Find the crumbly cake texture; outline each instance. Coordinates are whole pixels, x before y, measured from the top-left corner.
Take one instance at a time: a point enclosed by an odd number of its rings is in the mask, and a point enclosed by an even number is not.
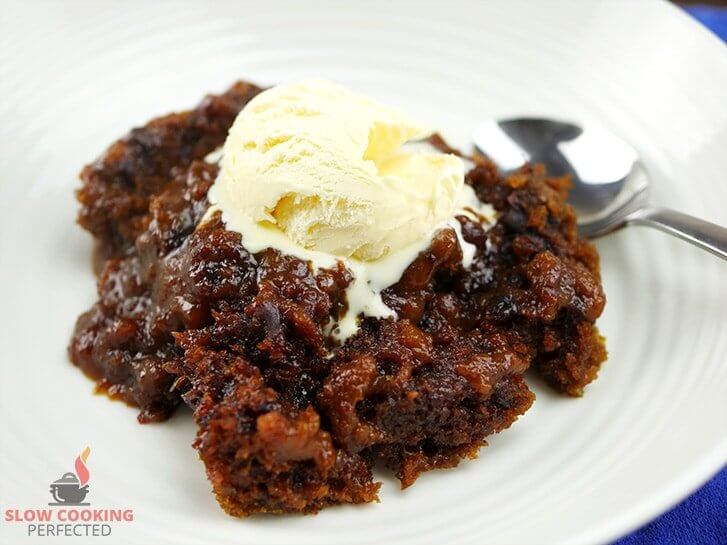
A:
[[[218,214],[198,227],[208,205],[206,196],[219,168],[201,159],[221,144],[238,111],[261,89],[240,81],[222,95],[207,97],[195,110],[156,119],[112,145],[101,158],[81,172],[79,223],[95,236],[99,301],[78,319],[70,347],[71,360],[108,393],[140,408],[140,422],[165,420],[182,401],[193,409],[198,432],[195,444],[221,507],[236,517],[258,512],[314,512],[330,504],[376,502],[378,487],[371,470],[378,460],[391,469],[406,488],[425,470],[457,466],[461,459],[475,457],[489,435],[504,430],[529,408],[534,398],[525,381],[524,372],[532,367],[557,390],[576,397],[594,379],[607,352],[594,324],[605,304],[595,247],[577,236],[574,213],[567,203],[568,179],[548,177],[540,167],[527,166],[504,179],[486,158],[478,156],[466,179],[481,200],[493,204],[499,219],[488,229],[466,216],[458,216],[465,240],[478,247],[473,264],[465,270],[461,264],[461,250],[453,230],[441,230],[396,283],[382,293],[385,303],[397,311],[397,320],[363,319],[359,332],[335,350],[324,331],[346,309],[345,290],[352,276],[343,266],[314,272],[308,263],[270,249],[250,255],[240,234],[226,230]]]

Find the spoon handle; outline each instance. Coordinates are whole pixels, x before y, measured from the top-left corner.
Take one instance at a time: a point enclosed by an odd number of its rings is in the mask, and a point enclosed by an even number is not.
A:
[[[643,208],[629,215],[626,219],[627,224],[650,226],[675,236],[693,244],[727,261],[727,228],[718,225],[674,210],[659,208]]]

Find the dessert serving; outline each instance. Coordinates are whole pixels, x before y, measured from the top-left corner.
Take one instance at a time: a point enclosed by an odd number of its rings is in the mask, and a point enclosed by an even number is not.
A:
[[[195,444],[222,509],[237,517],[259,512],[314,512],[330,504],[376,502],[378,487],[371,469],[378,462],[391,469],[405,488],[427,469],[454,467],[463,459],[475,457],[489,435],[508,428],[534,401],[524,375],[531,368],[559,391],[577,397],[595,377],[607,354],[595,324],[605,304],[595,247],[577,236],[574,213],[566,201],[569,182],[530,165],[503,177],[485,156],[463,156],[426,128],[396,111],[330,82],[308,81],[263,89],[240,81],[221,95],[207,97],[195,110],[156,119],[119,140],[81,173],[79,224],[94,235],[99,300],[78,319],[70,347],[71,360],[111,396],[138,407],[140,422],[163,421],[183,402],[191,406],[198,429]]]

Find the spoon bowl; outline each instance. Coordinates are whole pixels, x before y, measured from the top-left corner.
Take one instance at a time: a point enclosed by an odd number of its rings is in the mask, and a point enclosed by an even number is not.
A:
[[[506,174],[515,171],[527,162],[543,164],[551,176],[569,175],[573,185],[568,197],[577,214],[579,233],[594,239],[631,224],[651,226],[690,242],[727,260],[727,228],[675,211],[649,206],[649,179],[647,171],[634,148],[612,133],[596,125],[582,126],[572,122],[543,118],[526,117],[484,122],[473,130],[473,140],[479,151],[487,156]]]

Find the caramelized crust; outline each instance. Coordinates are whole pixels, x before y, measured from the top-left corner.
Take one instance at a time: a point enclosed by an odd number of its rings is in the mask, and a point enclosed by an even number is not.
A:
[[[597,253],[590,243],[577,237],[573,210],[565,203],[568,182],[530,166],[504,179],[485,158],[478,158],[466,181],[499,212],[495,225],[459,216],[464,239],[478,248],[470,268],[462,268],[460,246],[452,229],[442,230],[382,298],[397,314],[397,319],[364,319],[358,332],[337,349],[326,333],[346,308],[345,290],[353,277],[343,266],[314,272],[308,263],[270,249],[250,255],[240,234],[226,230],[218,214],[198,225],[208,206],[206,194],[217,173],[217,166],[197,160],[220,144],[237,111],[260,89],[240,82],[222,96],[207,98],[196,111],[158,119],[113,145],[99,161],[83,170],[79,222],[94,234],[102,255],[98,302],[78,320],[70,348],[72,361],[116,396],[141,408],[140,421],[164,420],[182,400],[192,407],[199,431],[195,442],[221,507],[237,517],[257,512],[312,512],[331,504],[376,501],[378,486],[370,470],[378,459],[391,468],[406,488],[425,470],[456,466],[462,458],[474,457],[489,435],[504,430],[529,408],[534,398],[523,377],[532,367],[563,393],[580,395],[606,357],[603,341],[594,325],[604,306]]]
[[[135,239],[145,229],[150,197],[157,194],[167,185],[172,168],[185,168],[195,159],[200,159],[223,144],[229,128],[242,107],[261,91],[260,87],[244,82],[237,82],[224,94],[207,96],[194,110],[171,114],[153,120],[145,126],[135,129],[109,147],[97,161],[85,167],[80,174],[83,184],[77,195],[81,208],[78,218],[79,224],[94,235],[102,258],[127,254],[132,249]]]
[[[595,321],[603,311],[605,300],[600,278],[599,257],[591,242],[577,237],[576,220],[573,210],[565,201],[570,183],[567,178],[549,178],[541,166],[526,166],[518,174],[502,179],[492,164],[485,162],[468,174],[467,179],[481,200],[491,203],[499,213],[498,221],[487,234],[486,247],[490,249],[484,280],[477,272],[477,266],[465,274],[466,281],[480,293],[477,313],[498,324],[512,328],[528,336],[535,351],[533,365],[554,388],[573,396],[582,395],[584,387],[595,379],[601,364],[606,358],[604,341],[595,327]]]

